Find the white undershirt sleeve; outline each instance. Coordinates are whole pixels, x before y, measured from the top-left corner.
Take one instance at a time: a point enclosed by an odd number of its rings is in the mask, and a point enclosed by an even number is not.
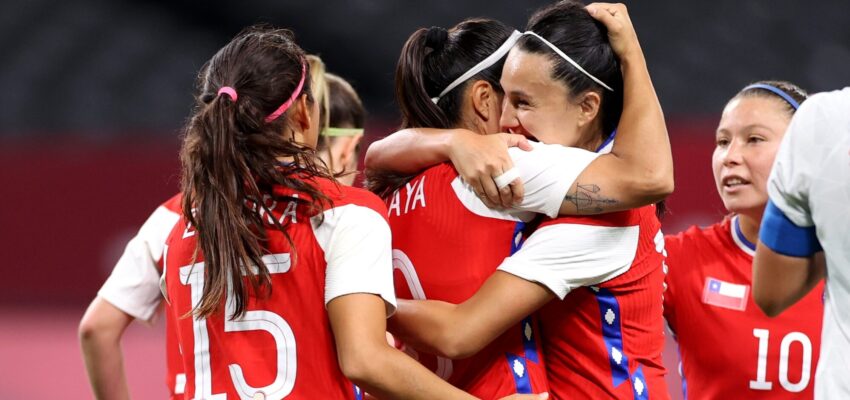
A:
[[[136,236],[129,241],[124,252],[108,278],[99,291],[98,295],[122,311],[138,319],[148,321],[153,317],[162,298],[160,287],[160,273],[156,265],[161,258],[167,237],[179,219],[179,215],[160,205],[143,225]]]
[[[498,269],[529,281],[540,283],[562,299],[572,290],[578,287],[595,285],[612,279],[627,271],[630,267],[636,254],[639,235],[639,226],[616,227],[573,224],[565,224],[547,225],[535,231],[515,254],[504,260]]]
[[[350,204],[328,210],[324,214],[324,221],[318,225],[318,216],[312,220],[314,232],[317,240],[324,251],[327,264],[325,283],[325,305],[336,297],[356,293],[371,293],[379,296],[385,301],[388,317],[395,311],[396,303],[393,281],[391,243],[391,234],[388,222],[376,211],[367,207]]]
[[[541,213],[553,218],[558,215],[562,203],[570,187],[585,168],[600,155],[583,149],[537,143],[533,143],[534,150],[526,151],[516,148],[510,148],[509,153],[524,185],[525,195],[521,203],[514,207],[519,210]]]

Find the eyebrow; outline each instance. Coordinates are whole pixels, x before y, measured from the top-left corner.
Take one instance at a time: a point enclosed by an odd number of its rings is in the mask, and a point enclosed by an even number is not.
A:
[[[767,130],[771,132],[774,132],[774,130],[765,125],[756,123],[757,124],[750,124],[743,127],[742,130],[746,131],[755,128],[761,128]],[[718,133],[723,133],[728,134],[730,133],[728,129],[719,129],[715,132]]]
[[[530,97],[528,94],[520,90],[513,90],[508,93],[508,94],[512,96],[525,97]]]

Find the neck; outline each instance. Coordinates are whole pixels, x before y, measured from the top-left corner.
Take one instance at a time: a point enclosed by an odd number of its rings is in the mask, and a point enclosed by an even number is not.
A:
[[[747,215],[743,214],[739,214],[738,217],[739,221],[739,225],[744,236],[749,242],[753,243],[757,243],[758,237],[758,233],[760,226],[761,219],[761,215],[755,216]]]
[[[582,133],[580,135],[578,141],[571,147],[576,147],[594,152],[602,145],[603,139],[600,134],[601,130],[601,125],[597,122],[585,126]]]

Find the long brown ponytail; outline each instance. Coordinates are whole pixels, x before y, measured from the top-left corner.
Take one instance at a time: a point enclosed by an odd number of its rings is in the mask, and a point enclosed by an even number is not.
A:
[[[271,291],[269,271],[262,259],[267,238],[266,229],[270,224],[281,231],[291,243],[287,230],[272,218],[267,218],[270,202],[294,201],[312,207],[321,207],[328,199],[310,182],[313,177],[329,177],[327,171],[316,163],[315,150],[292,140],[293,131],[288,112],[271,121],[265,119],[292,96],[305,73],[303,88],[296,102],[305,95],[312,104],[309,75],[304,52],[295,44],[290,31],[261,26],[246,29],[216,53],[200,72],[197,83],[196,107],[185,129],[185,136],[180,155],[182,164],[183,213],[197,233],[198,247],[205,260],[205,283],[201,300],[192,312],[199,316],[207,316],[220,311],[228,292],[232,293],[235,306],[232,318],[243,315],[250,291],[267,294]],[[301,196],[286,196],[274,193],[275,185],[290,188]],[[280,163],[282,157],[292,162]]]

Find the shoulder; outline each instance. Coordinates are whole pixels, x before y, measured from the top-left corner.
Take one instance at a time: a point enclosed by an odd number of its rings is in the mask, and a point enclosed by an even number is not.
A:
[[[329,198],[330,202],[325,208],[326,211],[331,208],[339,208],[347,206],[353,206],[348,208],[362,208],[369,209],[376,212],[385,218],[387,214],[387,207],[383,200],[375,194],[364,189],[347,186],[328,180],[322,179],[320,190]]]
[[[165,202],[161,204],[160,208],[161,207],[171,212],[178,214],[182,213],[182,193],[178,193]]]
[[[840,90],[818,93],[810,97],[802,103],[799,109],[795,114],[789,127],[787,135],[794,141],[795,147],[808,144],[820,148],[829,148],[832,146],[821,146],[822,144],[829,143],[828,139],[836,140],[847,135],[850,128],[850,115],[847,111],[850,107],[850,87]]]
[[[665,245],[669,253],[676,250],[680,249],[685,252],[692,249],[706,245],[717,245],[722,244],[725,232],[728,232],[729,227],[727,221],[721,221],[706,227],[702,227],[693,225],[684,231],[677,234],[665,235]]]
[[[829,112],[839,114],[848,118],[846,111],[850,104],[850,86],[841,90],[837,90],[828,92],[823,92],[812,95],[799,107],[801,111],[805,110],[810,112],[814,110],[821,110],[825,112]]]

